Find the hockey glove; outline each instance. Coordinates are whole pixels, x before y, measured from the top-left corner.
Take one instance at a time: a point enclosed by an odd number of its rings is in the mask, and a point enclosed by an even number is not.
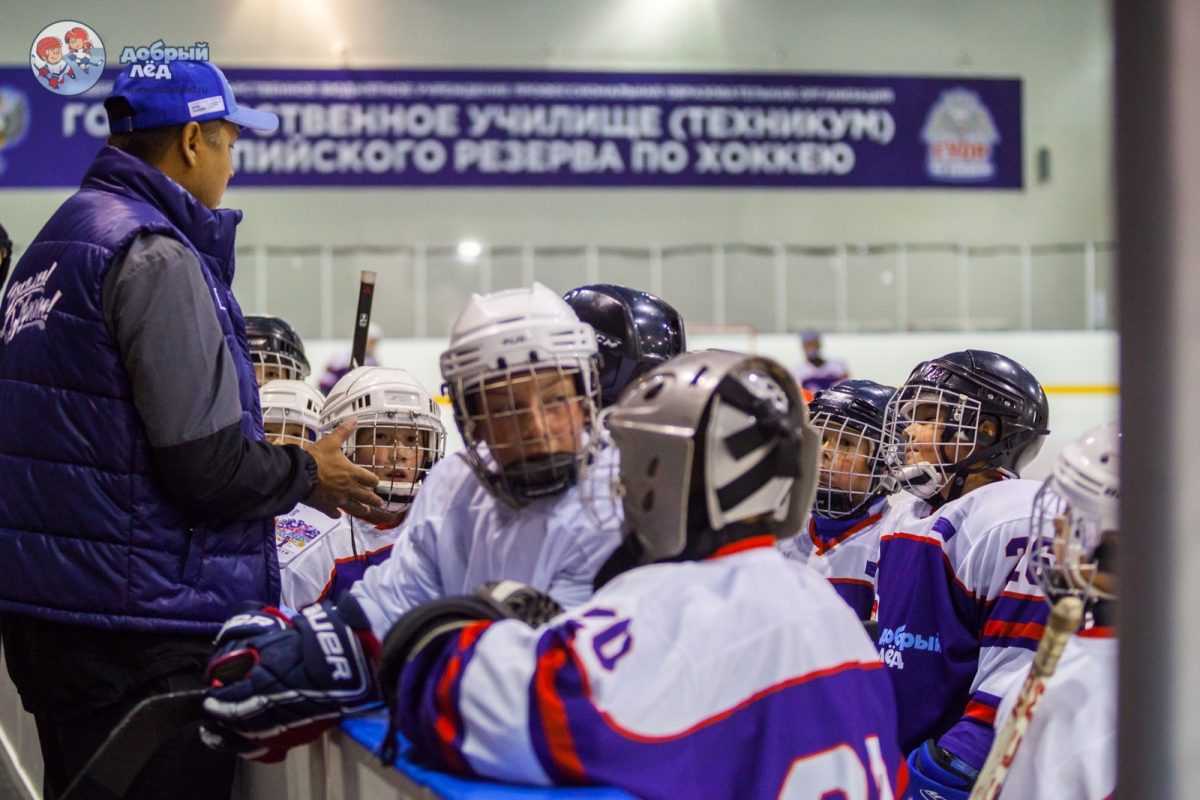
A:
[[[206,672],[212,684],[204,704],[205,717],[200,736],[211,747],[237,753],[245,758],[267,762],[282,760],[289,748],[313,741],[345,715],[377,705],[380,697],[374,671],[379,659],[379,647],[364,613],[352,596],[344,595],[336,608],[331,601],[309,606],[291,619],[273,607],[262,607],[230,617],[218,635],[215,654]]]
[[[475,595],[496,602],[503,606],[509,617],[519,619],[535,629],[564,612],[563,607],[549,595],[519,582],[508,580],[487,582],[476,589]]]
[[[928,798],[943,798],[947,800],[968,800],[978,773],[973,767],[939,746],[930,738],[908,756],[909,781],[906,793],[901,800],[924,800]]]
[[[518,582],[505,580],[488,582],[480,586],[473,595],[447,597],[425,603],[410,610],[399,619],[385,637],[379,673],[379,682],[392,719],[381,752],[381,758],[388,764],[394,760],[397,748],[396,736],[400,713],[397,703],[402,672],[425,652],[437,652],[447,636],[478,622],[492,622],[508,619],[519,619],[534,628],[563,612],[561,605],[548,595]]]

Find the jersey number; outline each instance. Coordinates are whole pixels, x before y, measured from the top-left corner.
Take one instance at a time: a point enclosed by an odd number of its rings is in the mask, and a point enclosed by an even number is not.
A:
[[[851,745],[842,743],[828,749],[797,759],[791,766],[778,796],[780,800],[868,800],[868,768]],[[871,775],[877,788],[879,800],[895,800],[877,736],[867,736],[865,742]]]

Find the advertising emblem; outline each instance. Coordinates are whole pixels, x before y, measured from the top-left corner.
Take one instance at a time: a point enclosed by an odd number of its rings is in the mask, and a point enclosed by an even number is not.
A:
[[[926,167],[928,176],[935,180],[959,183],[990,181],[996,176],[996,168],[993,157],[994,146],[1000,141],[999,133],[989,110],[977,93],[963,88],[955,88],[943,91],[929,113],[921,135],[928,148]]]
[[[35,37],[30,50],[30,64],[35,77],[42,86],[53,93],[64,96],[73,96],[81,94],[92,88],[99,80],[103,71],[105,56],[103,43],[93,29],[79,22],[67,20],[53,23],[45,28]]]

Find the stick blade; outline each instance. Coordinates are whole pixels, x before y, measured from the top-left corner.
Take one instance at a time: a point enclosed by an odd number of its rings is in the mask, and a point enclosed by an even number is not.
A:
[[[140,701],[112,731],[64,793],[62,800],[70,800],[81,786],[96,784],[117,797],[123,797],[167,736],[183,726],[198,725],[202,717],[202,705],[207,689],[198,689],[157,695]]]

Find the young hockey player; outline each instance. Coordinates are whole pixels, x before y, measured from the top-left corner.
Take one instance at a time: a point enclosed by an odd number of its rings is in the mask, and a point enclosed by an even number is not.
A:
[[[896,484],[888,475],[882,447],[882,431],[887,404],[897,390],[867,380],[848,380],[818,392],[807,406],[811,421],[821,437],[821,464],[815,501],[806,531],[780,544],[781,553],[807,564],[826,577],[862,620],[872,619],[879,552],[880,522],[889,507],[888,498]]]
[[[628,536],[638,539],[643,565],[616,577],[587,603],[534,628],[547,602],[531,589],[495,586],[472,597],[443,598],[405,613],[389,634],[379,682],[391,700],[392,717],[424,760],[456,772],[532,785],[610,784],[644,798],[894,798],[904,784],[890,686],[870,640],[831,586],[811,569],[783,558],[773,546],[777,538],[794,534],[811,502],[819,447],[794,383],[783,367],[767,359],[708,350],[674,358],[623,395],[611,419],[611,431],[620,449]],[[261,613],[226,625],[213,666],[219,672],[236,663],[259,663],[248,680],[214,689],[206,701],[206,731],[224,737],[232,726],[267,752],[279,752],[301,726],[375,699],[368,645],[361,645],[362,609],[350,601],[343,607],[325,603],[288,626]],[[319,629],[346,651],[344,695],[327,689],[333,669],[284,671],[279,664],[297,663]]]
[[[947,799],[966,798],[991,746],[996,708],[1009,683],[1031,662],[1048,611],[1028,570],[1027,548],[1032,500],[1040,484],[1017,479],[1022,469],[1036,456],[1047,433],[1048,405],[1041,385],[1025,368],[1000,354],[965,350],[920,364],[890,402],[884,428],[885,451],[901,486],[917,496],[895,504],[882,531],[876,588],[880,654],[892,677],[898,714],[900,743],[907,753],[915,797],[922,789]]]
[[[1030,544],[1034,573],[1050,604],[1069,594],[1085,600],[1087,611],[1082,629],[1067,644],[1012,763],[1001,792],[1000,800],[1100,800],[1111,796],[1116,786],[1117,666],[1118,644],[1114,625],[1118,593],[1114,565],[1118,537],[1119,433],[1116,423],[1090,430],[1063,448],[1052,475],[1035,498]],[[996,718],[997,731],[1012,711],[1026,675],[1022,673],[1005,696]]]
[[[360,579],[367,568],[388,559],[400,526],[429,471],[445,454],[445,431],[435,399],[405,370],[379,367],[360,367],[342,377],[325,400],[320,424],[323,434],[352,419],[358,421],[354,435],[343,447],[353,463],[369,468],[381,479],[374,491],[384,500],[384,507],[373,514],[370,522],[344,514],[336,521],[302,504],[275,521],[282,582],[282,603],[295,610],[326,598],[335,599]]]
[[[264,432],[267,441],[275,445],[292,444],[306,447],[317,439],[324,398],[318,391],[302,381],[281,379],[265,382],[259,390]]]
[[[245,319],[248,346],[258,382],[260,387],[268,381],[279,379],[303,381],[310,373],[310,366],[305,354],[303,342],[291,325],[281,318],[268,315],[247,315]]]
[[[639,376],[686,350],[686,339],[683,320],[674,308],[656,296],[623,286],[602,284],[574,288],[563,297],[581,320],[595,328],[598,344],[598,369],[602,406],[608,407],[614,404],[624,388]]]

